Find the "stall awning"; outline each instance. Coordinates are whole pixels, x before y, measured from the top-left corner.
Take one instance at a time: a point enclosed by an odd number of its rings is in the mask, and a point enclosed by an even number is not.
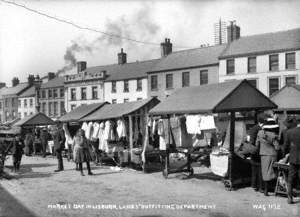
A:
[[[222,83],[204,85],[195,87],[183,88],[176,91],[164,101],[159,104],[148,112],[153,115],[197,113],[215,113],[235,111],[247,111],[257,109],[270,109],[277,108],[277,105],[249,83],[247,80],[235,80]]]
[[[278,111],[300,111],[300,85],[292,85],[290,86],[286,86],[281,89],[273,95],[271,96],[271,100],[275,102],[278,106]]]
[[[60,117],[59,121],[64,122],[76,122],[90,114],[96,110],[100,108],[106,104],[108,103],[106,102],[102,102],[104,103],[97,103],[85,105],[82,105],[78,107],[61,117]]]
[[[55,123],[54,121],[43,113],[37,113],[30,115],[20,120],[13,125],[14,126],[23,126],[21,127],[28,126],[35,126],[50,125],[54,125]]]
[[[94,112],[82,119],[80,120],[83,121],[105,120],[115,118],[119,118],[133,113],[146,106],[152,103],[153,103],[153,106],[157,104],[160,101],[156,98],[151,98],[149,99],[141,100],[139,101],[131,102],[116,104],[107,104],[101,108],[100,108]]]

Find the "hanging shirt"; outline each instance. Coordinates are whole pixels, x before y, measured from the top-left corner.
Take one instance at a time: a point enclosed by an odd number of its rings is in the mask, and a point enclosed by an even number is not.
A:
[[[123,120],[118,120],[117,123],[117,130],[118,138],[126,137],[126,129],[125,124]]]
[[[106,151],[107,146],[106,148],[105,145],[106,144],[105,141],[106,141],[104,137],[104,130],[105,126],[103,122],[102,121],[99,125],[98,140],[99,138],[99,149],[105,151]]]
[[[73,139],[69,131],[68,127],[66,123],[63,124],[63,129],[65,133],[65,137],[66,139],[65,144],[65,148],[68,149],[68,145],[71,144],[73,144]]]
[[[93,128],[92,137],[91,135],[92,139],[95,139],[95,141],[98,137],[98,135],[100,127],[99,123],[95,122],[93,124]]]
[[[200,125],[201,121],[201,115],[190,115],[186,116],[186,122],[187,132],[190,134],[201,134],[201,129]]]

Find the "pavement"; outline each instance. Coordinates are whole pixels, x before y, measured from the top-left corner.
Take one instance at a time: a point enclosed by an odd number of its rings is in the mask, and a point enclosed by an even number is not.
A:
[[[271,193],[268,198],[261,193],[255,192],[250,188],[246,187],[230,191],[225,190],[224,185],[220,179],[210,173],[209,169],[204,167],[195,167],[195,176],[191,177],[180,173],[169,175],[168,179],[164,179],[161,172],[146,173],[128,168],[117,170],[108,166],[92,166],[94,176],[88,176],[85,169],[86,176],[81,176],[79,172],[74,170],[75,166],[73,162],[64,161],[65,171],[57,173],[53,172],[57,167],[57,160],[50,156],[43,158],[38,156],[30,157],[24,156],[20,172],[10,174],[14,177],[10,180],[0,179],[0,216],[37,216],[46,217],[75,216],[150,217],[167,217],[171,216],[178,217],[192,216],[217,217],[249,217],[256,216],[271,217],[282,216],[287,217],[300,216],[300,201],[295,204],[287,204],[287,197],[275,196]],[[6,163],[8,172],[11,164],[11,158]]]

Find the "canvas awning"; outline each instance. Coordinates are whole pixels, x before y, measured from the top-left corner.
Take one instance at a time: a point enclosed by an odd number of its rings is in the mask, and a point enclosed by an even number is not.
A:
[[[13,125],[14,126],[18,126],[22,127],[27,126],[39,126],[50,125],[54,125],[55,123],[54,121],[43,113],[39,112],[41,113],[36,113],[28,116],[20,120]]]
[[[281,89],[273,95],[271,96],[271,100],[275,102],[278,106],[277,112],[278,111],[300,111],[300,85],[289,85],[291,86],[286,86]]]
[[[82,121],[106,120],[109,119],[118,118],[131,114],[148,105],[152,103],[155,105],[160,101],[156,98],[152,98],[148,99],[138,101],[116,104],[107,104],[97,110],[84,118],[80,120]]]
[[[155,107],[148,112],[153,115],[179,114],[206,113],[216,113],[236,111],[264,110],[277,108],[277,105],[249,83],[247,80],[235,80],[222,83],[204,85],[195,87],[183,88],[176,91],[164,101],[159,104]]]
[[[63,116],[59,119],[59,121],[64,122],[75,122],[80,120],[80,119],[85,117],[106,104],[108,104],[105,102],[103,103],[97,103],[86,105],[82,105],[76,108]]]

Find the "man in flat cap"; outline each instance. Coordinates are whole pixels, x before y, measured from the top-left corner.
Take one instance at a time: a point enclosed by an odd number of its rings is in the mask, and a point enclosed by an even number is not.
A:
[[[286,132],[286,138],[284,146],[285,154],[289,154],[289,161],[290,165],[289,165],[288,186],[287,192],[288,194],[288,202],[289,204],[293,203],[292,193],[293,185],[294,180],[297,178],[297,182],[299,182],[300,180],[300,115],[299,115],[297,116],[296,117],[297,123],[297,127],[290,129]]]

